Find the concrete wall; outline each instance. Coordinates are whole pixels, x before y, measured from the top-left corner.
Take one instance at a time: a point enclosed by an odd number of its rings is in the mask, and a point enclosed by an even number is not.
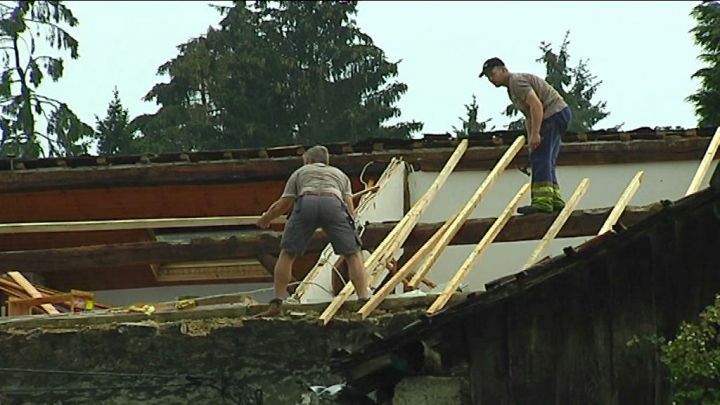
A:
[[[635,174],[642,169],[645,173],[643,182],[629,205],[640,206],[664,200],[675,200],[683,197],[700,161],[678,161],[680,162],[605,165],[597,166],[559,166],[558,171],[563,197],[567,200],[584,177],[591,179],[588,190],[577,209],[612,207]],[[538,241],[494,243],[477,261],[464,282],[472,290],[483,290],[485,283],[519,271],[536,245]],[[420,222],[442,222],[461,208],[480,185],[489,172],[463,172],[453,173],[423,216]],[[529,181],[528,177],[518,170],[510,169],[502,174],[472,214],[470,218],[495,217],[501,212],[523,184]],[[439,285],[436,290],[441,290],[467,257],[474,246],[449,246],[438,260],[428,277]],[[438,173],[415,172],[409,175],[411,197],[413,204],[428,188]],[[577,245],[591,237],[558,239],[552,242],[542,257],[561,254],[563,247]],[[710,177],[709,173],[702,187],[708,187]],[[711,166],[710,175],[717,164],[717,159]]]

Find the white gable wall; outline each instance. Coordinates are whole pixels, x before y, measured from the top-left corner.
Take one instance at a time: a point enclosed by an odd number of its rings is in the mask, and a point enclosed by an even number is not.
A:
[[[700,161],[680,161],[672,162],[576,166],[558,166],[558,174],[563,196],[567,200],[584,177],[591,179],[588,190],[576,209],[604,208],[613,206],[637,171],[643,170],[645,174],[641,185],[629,205],[634,206],[646,205],[663,200],[676,200],[683,197],[698,166]],[[472,290],[483,290],[486,283],[507,275],[520,271],[538,241],[520,242],[497,242],[490,246],[478,260],[464,282]],[[484,180],[489,171],[453,173],[423,216],[421,222],[443,222],[461,208]],[[508,169],[500,176],[472,214],[471,218],[497,217],[524,183],[531,179],[517,169]],[[462,246],[449,246],[434,266],[428,278],[438,284],[439,291],[464,261],[472,249],[472,245]],[[413,172],[409,177],[411,198],[413,203],[427,190],[437,173]],[[552,242],[541,257],[560,255],[564,247],[577,245],[589,239],[585,237],[559,239]],[[719,161],[715,160],[701,188],[708,187],[710,176]],[[529,203],[529,199],[520,205]]]

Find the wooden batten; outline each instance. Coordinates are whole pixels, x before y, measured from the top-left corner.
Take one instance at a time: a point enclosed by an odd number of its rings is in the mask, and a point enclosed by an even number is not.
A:
[[[614,225],[615,225],[627,206],[629,202],[637,191],[642,181],[644,173],[643,171],[639,171],[630,182],[616,204],[603,225],[599,230],[598,235],[605,233],[611,230]]]
[[[718,127],[706,151],[685,195],[689,195],[698,191],[703,181],[709,170],[714,157],[720,145],[720,127]]]
[[[522,186],[518,192],[495,221],[490,229],[476,246],[448,284],[443,292],[436,299],[426,312],[431,315],[442,309],[447,303],[455,292],[463,279],[466,277],[473,265],[477,260],[486,250],[494,240],[506,224],[517,208],[520,202],[528,193],[530,189],[530,182]]]
[[[401,248],[424,212],[437,194],[464,154],[468,146],[468,140],[462,140],[438,175],[425,193],[413,206],[408,213],[404,215],[402,219],[365,262],[365,268],[369,275],[369,285],[373,285],[378,277],[385,268],[397,250]],[[335,298],[321,315],[320,318],[326,326],[345,301],[353,294],[354,290],[352,283],[347,283],[341,292]]]
[[[579,202],[585,194],[589,186],[589,179],[584,177],[567,203],[541,240],[533,251],[522,269],[527,269],[536,263],[542,253],[547,247],[551,241],[555,238],[570,217],[570,216]]]
[[[429,253],[427,258],[408,285],[413,288],[417,288],[422,278],[425,278],[441,254],[466,220],[495,182],[499,176],[508,166],[514,158],[520,151],[525,143],[525,137],[519,136],[507,150],[468,201],[455,216],[454,220]]]

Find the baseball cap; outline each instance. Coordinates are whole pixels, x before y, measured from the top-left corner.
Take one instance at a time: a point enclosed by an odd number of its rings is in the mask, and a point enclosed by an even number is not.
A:
[[[494,67],[501,66],[505,66],[504,62],[500,59],[496,57],[494,57],[485,61],[482,68],[482,72],[480,73],[479,77],[481,77],[485,75],[491,71]]]

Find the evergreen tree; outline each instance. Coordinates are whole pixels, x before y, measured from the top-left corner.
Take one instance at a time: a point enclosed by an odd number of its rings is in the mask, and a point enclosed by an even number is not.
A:
[[[65,26],[74,27],[79,23],[69,9],[59,1],[17,1],[0,3],[0,56],[2,60],[0,76],[0,153],[4,155],[9,153],[28,158],[34,158],[43,154],[41,141],[46,143],[50,156],[82,154],[88,149],[87,137],[92,136],[92,128],[80,121],[65,103],[39,94],[37,90],[47,74],[55,82],[62,77],[64,64],[62,57],[45,54],[37,54],[37,40],[43,40],[52,48],[59,51],[69,51],[72,60],[78,58],[78,42],[66,31]],[[44,121],[47,125],[44,132],[39,129],[39,121]]]
[[[540,48],[543,55],[535,61],[543,62],[546,68],[546,75],[545,79],[563,98],[568,105],[573,115],[569,131],[582,133],[592,130],[595,124],[609,115],[606,109],[606,101],[595,102],[593,99],[602,81],[597,81],[595,76],[591,74],[587,66],[587,60],[579,60],[578,64],[574,69],[568,66],[569,55],[568,51],[569,41],[569,31],[568,31],[558,52],[554,52],[550,43],[541,42]],[[509,123],[509,129],[525,129],[525,120],[523,118]],[[514,117],[519,112],[511,103],[504,112],[505,116]]]
[[[701,79],[701,87],[696,93],[688,97],[688,101],[692,102],[695,106],[696,114],[699,118],[699,126],[704,127],[712,126],[713,127],[720,126],[720,1],[706,1],[692,9],[691,15],[696,19],[697,24],[691,31],[695,38],[695,42],[701,46],[704,52],[698,58],[707,65],[694,73],[692,77]]]
[[[98,152],[103,155],[124,154],[130,154],[136,152],[135,146],[132,133],[129,127],[128,112],[123,106],[119,97],[119,93],[116,87],[113,91],[113,97],[108,106],[105,119],[101,119],[96,116],[96,135],[98,139]]]
[[[492,119],[488,119],[484,121],[478,121],[478,115],[479,107],[477,103],[476,97],[473,93],[471,104],[465,105],[466,113],[466,118],[458,117],[461,121],[461,128],[453,127],[453,131],[456,137],[460,138],[469,136],[470,134],[483,132],[487,129],[487,125]]]
[[[388,121],[401,115],[396,103],[408,86],[395,80],[398,63],[388,61],[384,53],[355,23],[357,1],[330,2],[258,1],[248,5],[237,1],[233,7],[220,8],[223,16],[219,29],[209,29],[206,35],[180,46],[180,56],[163,65],[158,72],[170,75],[170,82],[156,85],[145,98],[161,105],[158,113],[139,117],[135,121],[151,147],[162,150],[207,149],[266,146],[298,143],[307,144],[346,141],[352,142],[371,137],[408,137],[423,126],[418,121],[385,125]]]

